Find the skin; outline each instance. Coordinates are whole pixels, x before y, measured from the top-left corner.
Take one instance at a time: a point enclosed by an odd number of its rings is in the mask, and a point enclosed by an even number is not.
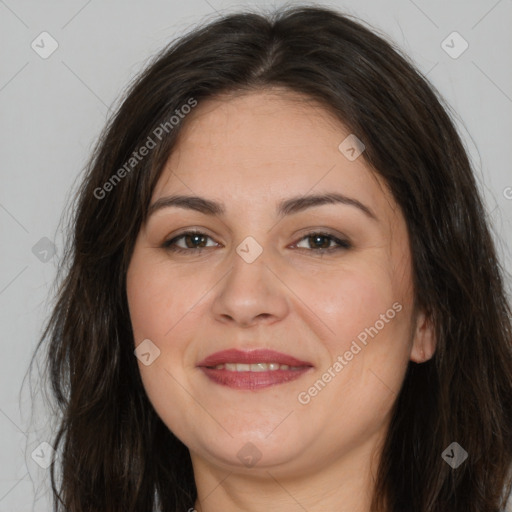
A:
[[[157,210],[139,232],[127,276],[127,293],[136,346],[148,338],[161,352],[151,365],[138,364],[146,392],[161,419],[190,450],[198,492],[195,509],[202,512],[332,510],[356,512],[369,511],[372,483],[393,406],[410,360],[420,363],[432,357],[435,347],[432,325],[423,311],[414,311],[410,246],[404,218],[386,185],[360,157],[351,162],[337,147],[349,134],[345,127],[320,106],[291,92],[274,89],[203,101],[187,117],[178,143],[155,188],[151,203],[171,194],[196,195],[224,203],[225,214],[216,216],[174,206]],[[310,362],[314,367],[300,379],[258,390],[237,390],[215,384],[195,365],[206,356],[226,348],[270,348]],[[360,333],[372,326],[396,303],[403,307],[355,356],[306,405],[297,401],[348,349]],[[375,220],[353,205],[325,204],[282,217],[276,216],[276,204],[293,196],[334,191],[358,200],[374,212]],[[175,243],[189,252],[185,254],[169,251],[162,244],[193,227],[208,236],[195,242],[182,238]],[[264,252],[249,264],[235,250],[248,235],[255,239]],[[337,238],[350,240],[351,247],[321,254],[319,248],[339,246],[330,239],[311,240],[305,235],[325,230]],[[245,449],[262,457],[250,468],[236,454],[249,442]],[[207,245],[200,252],[192,247]]]

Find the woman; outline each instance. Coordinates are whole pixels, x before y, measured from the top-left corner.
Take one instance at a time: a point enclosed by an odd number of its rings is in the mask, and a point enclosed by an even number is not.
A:
[[[326,8],[299,6],[266,16],[250,13],[230,15],[195,30],[166,48],[134,83],[100,139],[76,202],[65,276],[54,311],[43,336],[54,395],[63,412],[54,445],[62,450],[59,481],[51,467],[56,510],[149,511],[285,510],[489,512],[503,510],[511,487],[512,439],[512,328],[502,275],[466,151],[437,93],[394,46],[356,21]]]

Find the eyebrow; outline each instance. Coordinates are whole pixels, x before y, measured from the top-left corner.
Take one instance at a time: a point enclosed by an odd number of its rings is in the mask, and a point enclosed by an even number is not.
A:
[[[277,207],[277,215],[280,217],[297,213],[313,207],[329,204],[342,204],[356,207],[371,219],[378,221],[377,217],[371,209],[359,201],[339,193],[328,193],[324,194],[309,195],[293,197],[280,202]],[[208,215],[221,216],[225,213],[226,209],[222,203],[212,200],[197,196],[183,195],[173,195],[160,198],[149,207],[148,218],[157,211],[166,208],[175,207],[192,210]]]

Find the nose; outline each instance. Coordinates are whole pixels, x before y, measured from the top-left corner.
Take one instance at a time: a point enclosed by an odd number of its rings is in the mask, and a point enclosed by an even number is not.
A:
[[[286,292],[287,288],[277,276],[278,274],[266,257],[265,251],[254,261],[250,263],[247,262],[234,251],[232,259],[232,267],[227,275],[215,289],[216,293],[212,306],[213,314],[218,321],[243,327],[249,327],[260,324],[271,324],[285,318],[289,310],[289,303]]]

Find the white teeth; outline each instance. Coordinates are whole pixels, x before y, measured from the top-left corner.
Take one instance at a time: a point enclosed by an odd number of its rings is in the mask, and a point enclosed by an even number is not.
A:
[[[251,364],[250,367],[250,371],[255,372],[267,371],[269,366],[263,363],[258,363],[256,364]]]
[[[215,365],[214,369],[224,369],[228,371],[245,372],[251,371],[252,372],[260,372],[280,370],[297,370],[303,367],[292,366],[276,363],[258,363],[254,364],[234,363],[227,363],[223,364]]]

